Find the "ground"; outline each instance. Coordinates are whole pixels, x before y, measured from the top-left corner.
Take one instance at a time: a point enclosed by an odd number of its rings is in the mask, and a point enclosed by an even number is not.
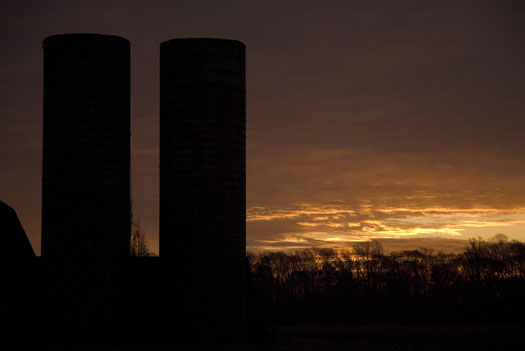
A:
[[[286,326],[275,328],[271,340],[263,342],[248,341],[231,344],[198,344],[163,346],[154,346],[134,345],[96,348],[96,350],[113,351],[165,351],[169,350],[192,351],[217,350],[230,351],[246,350],[265,351],[283,351],[302,350],[306,351],[335,350],[346,350],[365,351],[388,350],[412,351],[439,350],[455,351],[464,350],[491,350],[495,351],[504,350],[525,350],[525,326],[383,326],[367,325],[365,326]],[[84,351],[89,349],[79,348]]]

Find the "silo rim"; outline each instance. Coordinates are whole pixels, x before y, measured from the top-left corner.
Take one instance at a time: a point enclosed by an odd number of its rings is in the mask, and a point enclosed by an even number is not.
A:
[[[160,46],[162,47],[173,43],[180,42],[184,42],[184,41],[188,42],[192,41],[197,42],[203,42],[207,41],[212,42],[226,42],[235,43],[242,46],[242,47],[246,47],[245,43],[239,40],[231,39],[220,38],[204,37],[191,37],[189,38],[176,38],[161,42]]]
[[[45,37],[42,43],[44,47],[46,43],[47,42],[55,40],[59,40],[59,38],[71,38],[75,37],[80,38],[99,38],[119,40],[127,42],[129,45],[130,41],[129,40],[121,36],[109,34],[91,33],[64,33],[60,34],[56,34]]]

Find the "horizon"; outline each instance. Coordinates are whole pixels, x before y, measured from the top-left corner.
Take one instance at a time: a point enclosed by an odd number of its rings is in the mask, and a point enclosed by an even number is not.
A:
[[[43,58],[41,44],[46,36],[63,33],[90,32],[119,35],[131,41],[131,167],[133,214],[139,220],[154,253],[158,253],[159,155],[159,44],[168,39],[190,37],[217,37],[243,41],[247,45],[247,251],[315,247],[350,248],[356,242],[374,239],[404,241],[407,248],[424,241],[440,248],[477,236],[487,239],[500,232],[515,240],[525,241],[525,139],[521,136],[525,126],[525,88],[524,7],[514,2],[475,2],[424,4],[413,1],[392,4],[387,1],[374,5],[365,2],[320,4],[315,2],[276,2],[246,5],[235,2],[158,2],[158,8],[143,8],[140,2],[93,2],[78,4],[58,1],[48,4],[21,5],[15,2],[3,2],[1,43],[5,54],[0,58],[2,127],[0,134],[2,171],[0,175],[0,198],[16,210],[36,254],[40,253]],[[152,23],[148,28],[136,24],[143,19]]]

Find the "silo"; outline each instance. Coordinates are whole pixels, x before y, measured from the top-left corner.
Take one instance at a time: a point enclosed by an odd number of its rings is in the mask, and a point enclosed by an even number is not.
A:
[[[95,34],[64,34],[47,37],[43,42],[44,60],[43,152],[42,203],[42,257],[52,259],[120,258],[129,256],[130,228],[130,42],[119,36]]]
[[[244,320],[244,291],[246,231],[245,192],[245,124],[245,46],[242,42],[222,39],[172,39],[162,43],[160,50],[160,257],[167,270],[167,279],[177,283],[178,309],[181,313],[182,322],[197,328],[221,333],[238,332]]]

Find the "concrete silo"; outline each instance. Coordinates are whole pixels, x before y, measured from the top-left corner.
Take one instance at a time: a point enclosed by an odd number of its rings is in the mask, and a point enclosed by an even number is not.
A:
[[[246,241],[245,182],[246,129],[245,106],[245,45],[237,40],[207,39],[175,39],[161,43],[160,52],[160,256],[169,279],[178,284],[176,304],[183,323],[198,328],[220,333],[237,333],[242,326],[244,318],[244,278],[246,273],[245,252]]]
[[[47,259],[57,259],[116,258],[129,256],[130,228],[130,42],[118,36],[94,34],[64,34],[47,37],[43,42],[44,60],[43,154],[42,221],[42,256]]]

